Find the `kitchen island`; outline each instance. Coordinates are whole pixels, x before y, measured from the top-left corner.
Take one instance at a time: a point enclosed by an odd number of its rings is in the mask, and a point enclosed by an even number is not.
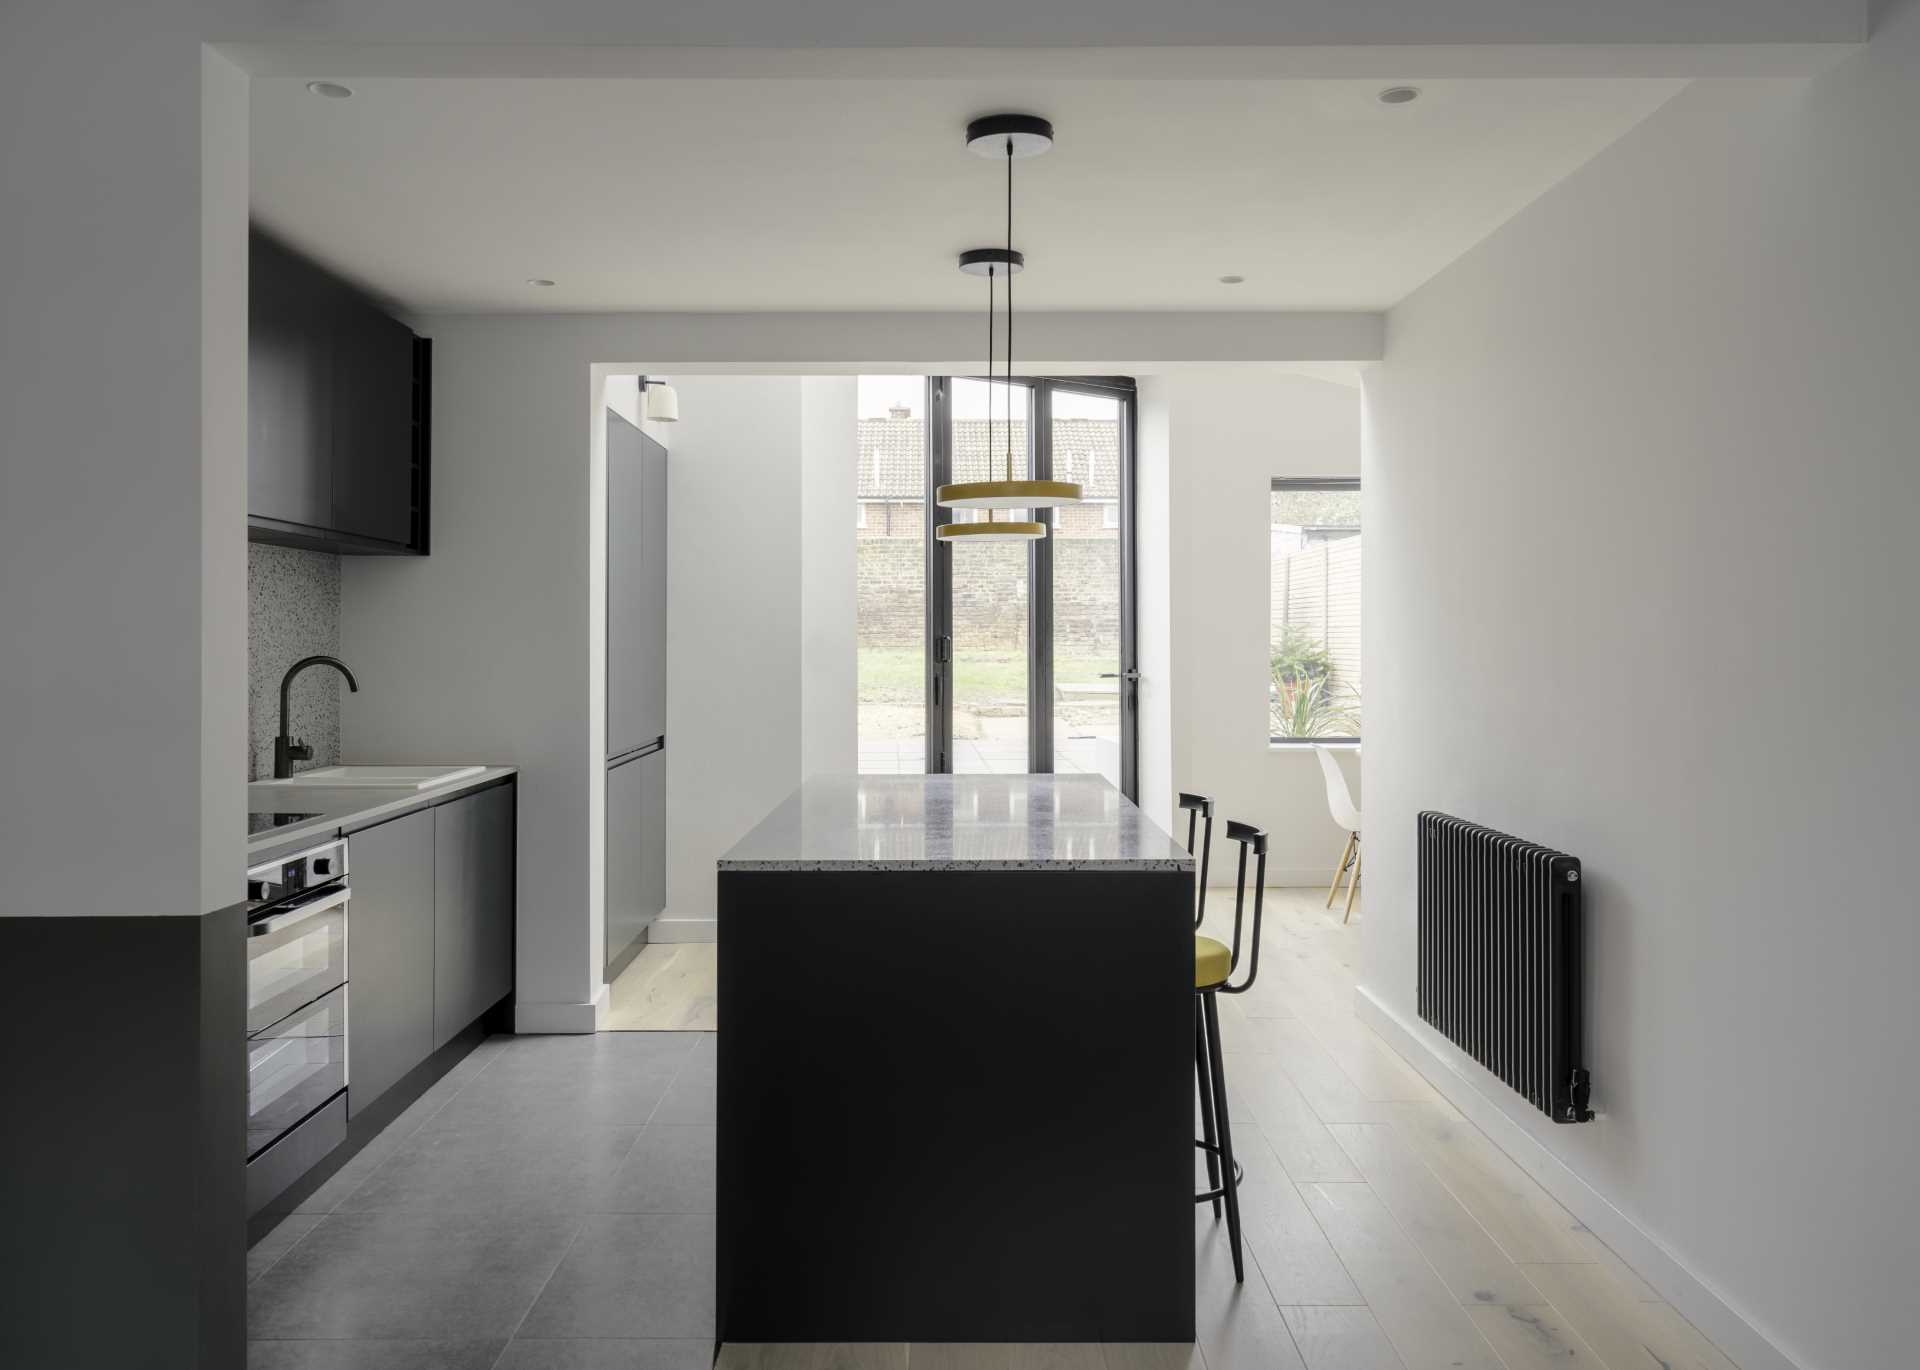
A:
[[[738,1342],[967,1341],[1191,1341],[1193,1336],[1193,865],[1186,851],[1096,775],[815,777],[719,860],[718,1338]]]

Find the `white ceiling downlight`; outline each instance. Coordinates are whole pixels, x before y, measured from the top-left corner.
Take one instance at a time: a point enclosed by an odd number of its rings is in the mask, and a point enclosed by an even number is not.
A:
[[[1380,103],[1388,105],[1401,105],[1410,103],[1420,98],[1421,92],[1418,87],[1407,85],[1398,85],[1385,88],[1378,93],[1377,98]]]
[[[1226,285],[1237,285],[1242,284],[1246,281],[1246,276],[1235,274],[1229,274],[1218,277],[1219,283]]]
[[[350,98],[354,93],[351,88],[335,82],[319,80],[307,82],[306,88],[310,93],[323,98],[336,100]]]
[[[555,281],[551,279],[541,278],[527,278],[525,282],[527,285],[540,288],[549,288],[555,286]]]

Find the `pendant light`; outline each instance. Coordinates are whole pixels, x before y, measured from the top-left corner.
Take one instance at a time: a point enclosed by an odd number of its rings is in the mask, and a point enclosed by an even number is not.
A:
[[[936,490],[936,503],[944,507],[986,509],[986,522],[942,524],[934,529],[937,540],[977,542],[1031,541],[1046,537],[1046,525],[1036,521],[998,520],[1000,510],[1049,508],[1080,502],[1083,488],[1075,482],[1013,478],[1011,399],[1013,327],[1012,276],[1024,269],[1024,256],[1012,247],[1012,180],[1014,160],[1042,154],[1054,144],[1051,123],[1033,115],[1005,114],[976,119],[967,128],[967,148],[978,156],[1004,159],[1007,170],[1006,216],[1007,234],[1005,248],[977,248],[961,253],[958,264],[962,273],[986,277],[989,283],[988,420],[989,480],[946,484]],[[996,281],[1005,279],[1007,287],[1007,326],[1006,375],[1008,399],[1004,479],[991,479],[994,339]]]

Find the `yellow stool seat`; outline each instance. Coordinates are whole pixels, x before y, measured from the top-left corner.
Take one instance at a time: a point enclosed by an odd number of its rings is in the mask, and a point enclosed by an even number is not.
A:
[[[1213,938],[1196,935],[1194,939],[1195,945],[1195,989],[1201,989],[1220,984],[1228,979],[1231,969],[1231,954],[1228,946]]]

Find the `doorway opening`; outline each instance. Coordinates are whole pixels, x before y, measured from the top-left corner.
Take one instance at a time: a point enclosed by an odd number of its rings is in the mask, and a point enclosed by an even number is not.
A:
[[[964,377],[862,376],[859,385],[856,509],[859,770],[866,773],[1081,773],[1102,775],[1132,798],[1137,788],[1137,672],[1134,659],[1133,382],[1123,378],[1016,378],[1011,382]],[[1083,486],[1083,502],[1053,510],[1008,511],[1007,518],[1041,521],[1048,534],[1035,542],[956,546],[933,538],[936,525],[985,517],[980,511],[943,509],[931,500],[938,485],[1003,475],[1010,462],[1015,478],[1074,480]]]

